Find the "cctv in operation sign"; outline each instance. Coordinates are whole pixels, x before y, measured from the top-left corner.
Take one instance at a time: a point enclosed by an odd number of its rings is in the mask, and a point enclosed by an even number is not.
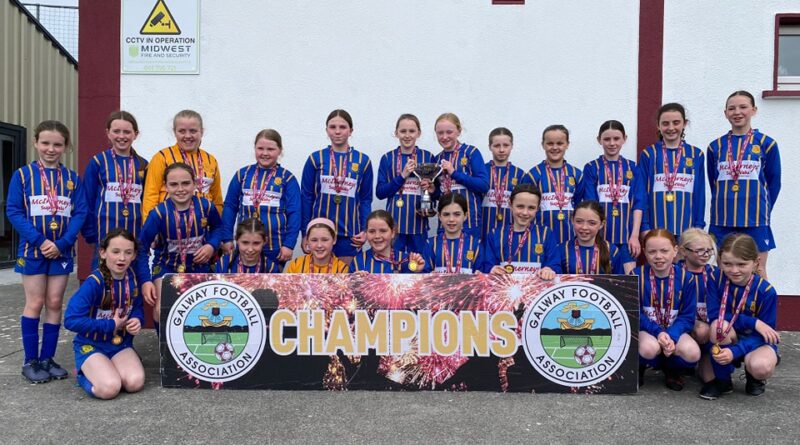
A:
[[[121,19],[121,73],[126,74],[199,74],[199,22],[200,0],[123,0]]]

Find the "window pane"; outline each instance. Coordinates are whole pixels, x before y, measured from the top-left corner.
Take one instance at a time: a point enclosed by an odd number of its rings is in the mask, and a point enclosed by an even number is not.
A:
[[[778,76],[800,76],[800,35],[781,35],[779,38],[779,57]]]

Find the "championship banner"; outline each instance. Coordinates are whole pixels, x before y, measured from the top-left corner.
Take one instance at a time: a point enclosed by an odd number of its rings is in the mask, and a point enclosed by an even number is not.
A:
[[[230,389],[425,390],[596,393],[635,393],[638,381],[638,279],[634,276],[559,275],[555,281],[544,281],[532,275],[510,275],[286,274],[169,274],[163,281],[160,340],[162,387]]]

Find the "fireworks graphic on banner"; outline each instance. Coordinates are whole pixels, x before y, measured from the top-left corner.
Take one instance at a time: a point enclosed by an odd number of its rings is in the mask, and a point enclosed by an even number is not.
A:
[[[456,275],[434,274],[425,276],[393,274],[376,275],[354,274],[305,274],[295,275],[273,274],[183,274],[170,276],[170,283],[180,295],[199,283],[215,280],[229,281],[251,292],[264,288],[277,296],[278,308],[292,311],[309,310],[323,310],[327,313],[336,310],[344,310],[351,316],[357,310],[413,310],[425,309],[433,312],[445,310],[457,313],[461,311],[513,312],[520,318],[523,311],[550,287],[565,281],[592,281],[590,276],[565,275],[554,281],[544,281],[533,275],[516,275],[498,276],[483,274],[475,275],[466,280]],[[415,336],[407,345],[403,355],[380,356],[377,372],[389,381],[407,387],[422,389],[469,389],[462,383],[446,384],[470,358],[457,353],[447,356],[434,353],[424,355],[418,354],[418,340]],[[348,370],[353,373],[361,364],[361,356],[331,355],[327,369],[320,378],[324,388],[331,390],[347,390]],[[509,390],[508,369],[516,365],[513,357],[500,359],[497,365],[497,377],[502,391]],[[600,385],[573,391],[596,392],[602,389]],[[516,336],[521,337],[520,325]],[[222,388],[222,384],[217,384],[214,389]]]

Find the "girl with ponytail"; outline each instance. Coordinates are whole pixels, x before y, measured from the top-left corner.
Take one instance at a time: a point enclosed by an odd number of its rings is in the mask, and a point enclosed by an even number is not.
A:
[[[144,370],[140,359],[133,347],[133,337],[141,332],[143,321],[143,303],[137,276],[130,267],[138,251],[138,243],[133,234],[124,228],[116,228],[109,231],[99,246],[99,267],[84,282],[70,300],[65,315],[64,326],[76,334],[73,341],[78,383],[90,396],[102,399],[113,399],[120,391],[135,392],[141,390],[144,384]]]

